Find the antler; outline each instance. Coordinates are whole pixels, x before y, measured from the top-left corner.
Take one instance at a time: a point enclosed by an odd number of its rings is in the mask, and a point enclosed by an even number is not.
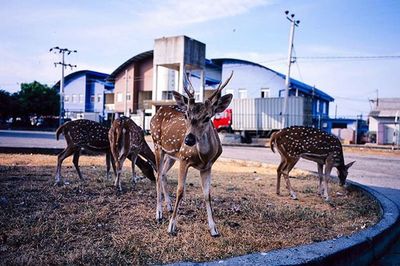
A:
[[[223,88],[224,89],[225,87],[229,82],[233,75],[233,71],[232,71],[230,76],[229,77],[223,84],[221,82],[218,87],[214,92],[208,99],[209,101],[213,101],[212,100],[216,95],[220,95]]]
[[[190,99],[194,99],[194,94],[188,89],[186,85],[188,85],[184,83],[183,86],[184,89]],[[185,80],[188,84],[189,83],[190,87],[194,93],[194,90],[195,92],[194,88],[186,74],[186,70],[184,70],[184,74]]]

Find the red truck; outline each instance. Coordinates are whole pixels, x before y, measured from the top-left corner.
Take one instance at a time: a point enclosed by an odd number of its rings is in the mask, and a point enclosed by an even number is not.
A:
[[[232,109],[226,109],[224,112],[216,114],[214,117],[213,123],[218,132],[232,132],[232,126],[231,128],[232,122]]]

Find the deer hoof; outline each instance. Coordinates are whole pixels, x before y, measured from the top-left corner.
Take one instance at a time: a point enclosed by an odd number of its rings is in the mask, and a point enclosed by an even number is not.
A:
[[[55,186],[62,186],[64,183],[62,179],[58,178],[56,178],[54,185]]]
[[[161,223],[162,219],[163,219],[162,212],[163,211],[157,211],[156,214],[156,221],[159,223]]]
[[[294,194],[292,194],[291,197],[293,200],[298,200],[297,196]]]
[[[167,204],[167,209],[169,213],[173,213],[173,208],[171,204]]]
[[[176,226],[176,222],[171,220],[168,227],[168,233],[173,236],[176,236],[177,234]]]
[[[210,229],[210,233],[212,237],[220,237],[220,234],[216,228],[215,228],[211,230]]]

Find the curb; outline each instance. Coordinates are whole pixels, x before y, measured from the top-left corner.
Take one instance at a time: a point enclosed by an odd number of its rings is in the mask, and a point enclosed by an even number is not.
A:
[[[251,254],[230,258],[223,260],[200,263],[188,262],[180,262],[169,265],[306,265],[367,265],[383,255],[391,245],[397,240],[400,235],[400,212],[396,204],[384,195],[370,187],[351,181],[347,181],[349,185],[361,190],[376,200],[379,204],[381,208],[382,218],[377,224],[366,229],[353,234],[335,239],[283,249]],[[56,154],[64,149],[54,148],[46,148],[0,147],[0,153],[25,153]],[[219,161],[238,163],[250,166],[271,166],[271,164],[233,159],[224,158],[220,158]]]

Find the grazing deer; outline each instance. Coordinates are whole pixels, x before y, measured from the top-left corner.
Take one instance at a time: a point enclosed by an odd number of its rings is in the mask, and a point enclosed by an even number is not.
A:
[[[58,155],[58,160],[55,181],[56,184],[62,184],[61,166],[63,161],[69,156],[73,155],[73,162],[80,179],[83,179],[79,166],[79,161],[80,153],[82,149],[98,152],[106,153],[107,179],[110,177],[110,163],[111,161],[115,174],[115,165],[111,155],[109,139],[108,138],[108,133],[109,129],[101,124],[91,120],[81,119],[78,120],[70,121],[60,126],[56,132],[56,139],[59,139],[60,134],[64,135],[68,146]],[[155,180],[153,168],[149,162],[147,162],[139,157],[136,163],[146,177],[151,180]]]
[[[348,169],[353,165],[354,161],[345,166],[342,147],[340,140],[335,136],[314,128],[293,126],[294,127],[285,128],[273,134],[270,141],[271,150],[274,152],[275,145],[281,157],[281,162],[277,169],[277,184],[276,193],[280,195],[280,182],[281,176],[283,173],[289,193],[293,199],[297,199],[296,193],[294,192],[289,179],[289,174],[297,162],[302,158],[316,162],[318,164],[319,186],[318,193],[328,201],[329,199],[327,181],[330,176],[331,171],[333,167],[337,168],[340,185],[344,186],[348,173]],[[323,168],[325,164],[325,174],[323,174]]]
[[[156,218],[159,222],[162,218],[162,205],[161,198],[163,192],[168,211],[173,212],[169,223],[168,230],[169,234],[176,234],[176,218],[179,205],[184,195],[186,178],[189,167],[193,167],[200,171],[201,183],[206,205],[208,220],[208,225],[212,236],[218,236],[219,234],[214,221],[212,211],[210,194],[211,172],[212,166],[222,152],[222,147],[216,130],[211,122],[211,118],[217,113],[223,112],[228,106],[232,99],[232,94],[228,94],[221,97],[221,91],[228,83],[232,76],[233,72],[230,77],[221,85],[216,90],[205,102],[195,103],[194,95],[185,85],[184,88],[188,96],[187,97],[175,91],[173,93],[177,106],[161,107],[154,116],[151,121],[151,133],[154,143],[156,162],[158,174],[156,180],[157,199]],[[177,159],[180,163],[176,199],[174,209],[172,207],[167,188],[166,174],[173,165]]]
[[[132,162],[132,178],[131,180],[133,186],[136,182],[136,176],[134,168],[135,162],[139,159],[138,155],[142,156],[150,162],[155,168],[155,159],[154,154],[148,145],[144,138],[144,134],[142,128],[138,126],[129,118],[124,116],[114,120],[108,134],[110,142],[111,153],[116,165],[116,174],[115,185],[121,192],[122,190],[120,178],[123,164],[126,158],[129,158]]]

